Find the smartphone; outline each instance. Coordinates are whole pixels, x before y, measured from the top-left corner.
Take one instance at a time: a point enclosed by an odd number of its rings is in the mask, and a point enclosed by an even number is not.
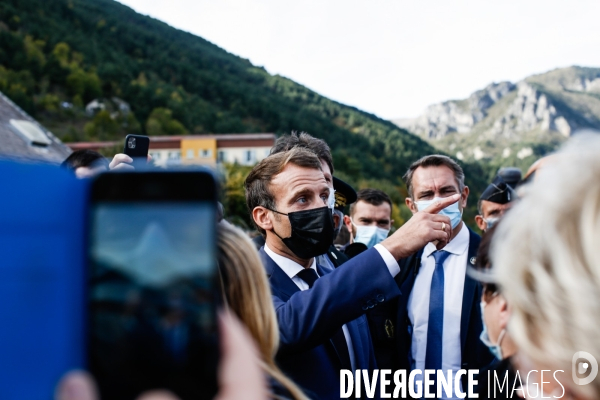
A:
[[[87,358],[89,370],[97,381],[102,399],[130,400],[147,390],[163,388],[171,391],[184,400],[212,399],[217,391],[217,372],[218,354],[216,310],[219,291],[216,252],[217,185],[212,173],[206,171],[154,172],[118,172],[101,174],[92,184],[89,217],[89,259],[87,296],[88,310]]]
[[[148,136],[128,134],[125,139],[124,154],[128,155],[134,160],[134,164],[145,165],[147,161],[148,154],[150,141]]]

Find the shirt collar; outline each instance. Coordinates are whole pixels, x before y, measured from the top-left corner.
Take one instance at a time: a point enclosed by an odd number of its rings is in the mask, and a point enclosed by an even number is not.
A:
[[[464,222],[462,226],[456,237],[451,240],[442,250],[443,250],[455,255],[459,255],[463,254],[468,250],[469,242],[469,231]],[[434,252],[437,250],[436,246],[432,243],[428,243],[424,249],[423,258],[427,258]]]
[[[300,271],[304,270],[304,267],[292,260],[281,255],[277,254],[270,249],[265,242],[264,249],[265,251],[281,269],[285,272],[287,276],[291,279],[297,275]],[[318,272],[316,268],[316,258],[314,258],[310,267],[311,268]]]

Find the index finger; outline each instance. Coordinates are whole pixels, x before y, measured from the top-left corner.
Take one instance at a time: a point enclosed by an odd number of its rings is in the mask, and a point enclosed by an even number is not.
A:
[[[432,214],[436,214],[445,208],[457,202],[460,198],[460,194],[454,194],[454,195],[447,197],[439,199],[421,212]]]
[[[112,169],[121,163],[132,163],[133,159],[127,155],[123,153],[120,153],[115,155],[109,165],[109,168]]]

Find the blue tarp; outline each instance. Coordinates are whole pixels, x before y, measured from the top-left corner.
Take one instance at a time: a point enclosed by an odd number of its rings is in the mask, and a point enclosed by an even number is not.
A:
[[[56,384],[65,371],[84,366],[85,252],[87,187],[90,182],[75,179],[72,173],[54,166],[21,164],[0,160],[0,385],[3,400],[22,400],[51,399]]]

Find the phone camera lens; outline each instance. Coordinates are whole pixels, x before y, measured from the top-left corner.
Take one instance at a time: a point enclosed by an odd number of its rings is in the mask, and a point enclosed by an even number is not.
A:
[[[129,138],[128,143],[128,147],[131,149],[135,149],[136,145],[136,139],[134,138]]]

